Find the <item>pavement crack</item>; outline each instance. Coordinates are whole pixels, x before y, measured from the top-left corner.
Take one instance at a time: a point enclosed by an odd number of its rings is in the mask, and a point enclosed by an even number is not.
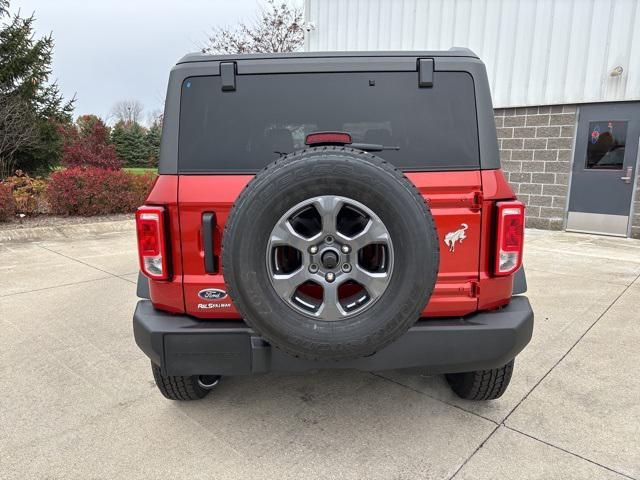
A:
[[[464,467],[495,433],[501,425],[497,424],[496,425],[486,438],[481,442],[478,446],[464,461],[453,474],[448,480],[453,480]]]
[[[483,419],[492,423],[497,426],[501,425],[496,421],[472,411],[463,408],[458,405],[448,402],[445,400],[432,396],[425,392],[404,384],[395,380],[373,372],[368,372],[372,375],[410,390],[425,396],[431,399],[447,405],[449,406]]]
[[[16,295],[28,294],[30,293],[37,292],[59,288],[83,284],[88,283],[101,281],[109,279],[113,277],[113,275],[92,279],[75,282],[61,284],[29,290],[15,292],[8,294],[1,294],[0,298],[4,298]]]
[[[607,307],[591,324],[579,337],[571,346],[551,367],[509,412],[502,420],[502,424],[506,424],[506,422],[511,415],[547,377],[574,349],[591,330],[630,288],[640,277],[640,273],[630,284],[625,287]]]
[[[632,480],[637,480],[637,478],[616,470],[612,468],[590,459],[571,451],[553,444],[517,429],[503,424],[500,425],[514,432],[518,433],[543,444],[573,456],[590,463],[598,466],[611,472]]]
[[[37,246],[52,253],[59,255],[63,257],[81,264],[91,268],[102,272],[107,274],[111,276],[118,277],[118,275],[95,266],[73,257],[64,254],[43,246],[44,245],[37,244]]]
[[[137,281],[130,280],[126,278],[124,278],[128,275],[132,275],[130,274],[127,274],[123,275],[116,275],[116,277],[125,281],[129,283],[136,284],[137,284]]]

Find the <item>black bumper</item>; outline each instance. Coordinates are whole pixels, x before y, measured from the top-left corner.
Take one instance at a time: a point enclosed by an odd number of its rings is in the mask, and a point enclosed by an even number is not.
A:
[[[160,366],[166,375],[201,375],[205,374],[236,375],[277,371],[281,372],[317,369],[350,368],[368,371],[410,368],[418,368],[427,373],[451,373],[493,368],[506,364],[520,352],[531,339],[534,315],[528,300],[525,296],[514,296],[507,307],[495,311],[479,313],[461,318],[433,319],[420,320],[400,339],[371,356],[347,361],[312,361],[295,358],[271,346],[241,321],[204,321],[185,316],[177,316],[156,310],[148,299],[139,301],[132,319],[136,343],[154,363]]]

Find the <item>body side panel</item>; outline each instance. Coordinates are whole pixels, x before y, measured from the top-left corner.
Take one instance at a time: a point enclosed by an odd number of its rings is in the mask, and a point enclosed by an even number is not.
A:
[[[496,277],[492,275],[493,263],[496,242],[495,237],[495,201],[515,199],[515,195],[505,178],[501,170],[481,171],[483,187],[483,233],[483,241],[480,247],[479,284],[480,293],[478,306],[478,310],[494,309],[508,304],[511,299],[513,287],[513,275]]]
[[[151,300],[157,308],[174,313],[183,313],[185,309],[182,284],[183,279],[181,238],[178,205],[178,175],[159,175],[157,180],[145,203],[147,205],[157,205],[164,206],[167,210],[167,216],[165,220],[168,221],[167,230],[169,236],[168,243],[170,247],[170,261],[172,276],[168,281],[149,280],[149,292]]]

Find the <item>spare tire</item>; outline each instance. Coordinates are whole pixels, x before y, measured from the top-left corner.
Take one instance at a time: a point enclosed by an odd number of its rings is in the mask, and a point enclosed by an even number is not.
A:
[[[439,242],[430,210],[418,190],[402,173],[380,158],[362,151],[344,147],[316,147],[290,154],[272,163],[255,176],[238,197],[227,220],[223,237],[222,267],[229,294],[246,323],[273,345],[293,356],[316,360],[340,360],[370,355],[402,336],[418,318],[428,302],[436,281],[439,263]]]

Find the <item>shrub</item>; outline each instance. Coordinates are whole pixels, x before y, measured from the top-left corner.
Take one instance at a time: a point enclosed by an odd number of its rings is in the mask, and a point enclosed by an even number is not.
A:
[[[63,215],[74,215],[89,216],[107,214],[133,212],[138,206],[142,204],[153,182],[153,175],[135,175],[119,170],[111,170],[93,167],[75,167],[55,172],[51,175],[46,192],[46,196],[52,213]]]
[[[11,186],[4,182],[0,182],[0,221],[7,221],[11,219],[15,216],[16,212],[15,203],[12,194],[12,190]]]
[[[44,192],[46,188],[46,181],[40,177],[32,178],[21,170],[17,170],[14,176],[6,178],[6,183],[12,188],[16,211],[28,215],[32,215],[40,213],[46,213],[47,209],[47,205],[44,196]]]
[[[96,167],[106,169],[117,169],[122,166],[122,162],[117,156],[114,146],[109,143],[109,131],[105,124],[98,119],[94,121],[85,120],[86,117],[81,117],[78,121],[79,125],[72,125],[62,129],[62,132],[65,139],[65,143],[63,147],[62,164],[67,167]]]
[[[128,175],[130,177],[130,181],[132,196],[133,208],[135,209],[139,206],[143,205],[155,182],[157,175],[153,173],[149,172],[142,174],[138,174],[130,172]]]

